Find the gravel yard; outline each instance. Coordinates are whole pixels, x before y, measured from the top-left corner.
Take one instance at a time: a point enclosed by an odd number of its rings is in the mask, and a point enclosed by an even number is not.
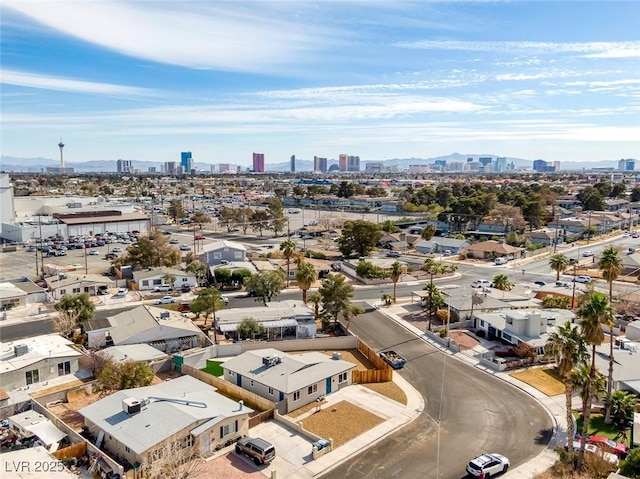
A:
[[[306,429],[323,438],[332,438],[334,442],[334,446],[338,447],[368,430],[376,426],[384,421],[384,419],[347,401],[340,401],[340,402],[312,414],[301,421]]]

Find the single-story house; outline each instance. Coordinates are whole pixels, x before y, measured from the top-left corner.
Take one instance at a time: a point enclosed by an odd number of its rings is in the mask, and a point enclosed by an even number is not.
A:
[[[564,236],[561,229],[541,229],[539,230],[531,231],[528,235],[531,243],[535,244],[539,244],[552,245],[555,243],[562,243]]]
[[[213,243],[204,245],[200,254],[200,259],[206,264],[210,266],[225,264],[222,262],[231,262],[246,261],[247,248],[240,243],[226,240],[221,240]]]
[[[216,313],[218,328],[222,333],[231,336],[235,336],[238,327],[244,318],[250,317],[256,320],[265,330],[267,337],[271,339],[280,339],[286,336],[293,336],[297,338],[313,338],[316,334],[315,313],[311,307],[299,300],[285,300],[277,302],[270,302],[265,305],[252,307],[223,309]]]
[[[249,433],[249,416],[253,410],[218,393],[215,388],[187,375],[150,386],[118,391],[79,410],[92,437],[102,437],[102,447],[114,457],[122,457],[132,465],[158,467],[167,461],[187,460],[192,456],[207,456]]]
[[[97,295],[98,290],[102,285],[110,288],[114,285],[111,279],[101,275],[85,274],[74,272],[69,273],[62,273],[56,276],[45,279],[49,288],[50,293],[55,300],[59,300],[63,295],[68,294],[72,295],[76,294],[87,293],[91,296]]]
[[[276,403],[276,407],[281,414],[290,412],[315,401],[320,398],[351,384],[351,371],[356,365],[341,359],[341,355],[336,354],[332,357],[316,352],[297,354],[288,354],[272,348],[248,351],[223,363],[224,379]]]
[[[452,318],[456,318],[461,321],[471,319],[481,313],[494,312],[513,309],[513,306],[509,303],[493,297],[479,289],[468,288],[461,288],[442,291],[442,295],[444,303],[444,308],[449,308]],[[425,298],[426,290],[421,292],[415,291],[414,294],[421,298]]]
[[[29,278],[25,277],[13,279],[6,281],[12,284],[20,290],[26,293],[26,299],[25,301],[27,305],[32,304],[47,302],[47,294],[46,289],[30,280]]]
[[[161,351],[167,353],[211,345],[209,338],[189,319],[177,312],[152,306],[142,305],[131,309],[127,310],[105,319],[84,321],[82,326],[87,335],[87,341],[89,348],[96,349],[108,346],[134,344],[148,344]]]
[[[640,339],[640,320],[636,320],[629,323],[626,327],[626,338],[633,341],[639,341]]]
[[[520,248],[496,241],[492,240],[488,240],[467,246],[465,252],[469,258],[488,259],[493,259],[499,257],[503,257],[512,254],[517,258],[524,254],[524,248]]]
[[[112,346],[96,352],[97,355],[103,358],[112,360],[117,362],[121,362],[129,360],[138,362],[140,361],[148,363],[164,360],[170,358],[167,354],[147,344],[122,344],[124,345]]]
[[[470,245],[469,241],[453,238],[433,237],[429,240],[421,240],[415,243],[414,247],[416,251],[427,254],[434,253],[443,253],[448,250],[452,255],[457,255]]]
[[[621,342],[620,347],[614,347],[613,353],[615,364],[613,375],[613,387],[617,390],[623,390],[631,392],[636,395],[640,395],[640,368],[638,368],[638,355],[640,352],[640,343],[632,341]],[[596,347],[596,354],[595,361],[596,367],[603,375],[608,376],[610,344],[609,346],[608,336],[603,343]]]
[[[135,271],[132,279],[130,283],[132,289],[143,291],[152,290],[156,287],[164,284],[168,284],[165,278],[172,275],[175,279],[171,285],[174,289],[178,290],[184,285],[192,287],[198,286],[197,278],[194,274],[181,269],[173,268],[157,267],[159,268],[151,268],[141,271]]]
[[[47,418],[43,415],[32,410],[28,410],[14,415],[7,418],[10,428],[22,438],[26,438],[36,436],[41,444],[48,450],[57,449],[57,445],[68,435],[61,431]]]
[[[11,342],[0,342],[0,382],[5,390],[10,391],[49,381],[56,378],[77,373],[79,369],[79,359],[83,354],[74,347],[72,342],[57,334],[51,334],[31,337]]]
[[[622,267],[622,275],[638,275],[640,272],[640,252],[633,252],[635,253],[625,255],[621,255]]]
[[[331,261],[311,258],[306,258],[305,262],[312,264],[315,268],[318,275],[319,279],[325,278],[331,271]],[[289,281],[295,281],[297,272],[297,265],[292,259],[289,264]],[[277,265],[285,275],[286,278],[287,272],[287,263],[286,259],[284,260],[280,260],[276,262]]]
[[[22,307],[26,306],[27,300],[27,293],[10,282],[0,282],[0,310],[5,310]]]

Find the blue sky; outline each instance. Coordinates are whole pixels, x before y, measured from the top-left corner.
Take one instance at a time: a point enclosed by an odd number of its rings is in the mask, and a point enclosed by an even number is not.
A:
[[[487,153],[533,160],[598,162],[640,157],[640,1],[471,1],[256,1],[92,1],[4,0],[1,7],[1,153],[8,156],[58,158],[57,142],[64,139],[66,162],[125,159],[165,162],[179,159],[181,151],[192,151],[195,162],[250,164],[252,152],[264,152],[266,164],[287,161],[291,154],[306,160],[316,155],[336,159],[340,153],[359,155],[362,161],[412,157],[428,158],[451,153]]]

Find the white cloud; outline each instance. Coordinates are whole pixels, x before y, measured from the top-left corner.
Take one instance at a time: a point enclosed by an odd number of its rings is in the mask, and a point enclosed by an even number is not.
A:
[[[133,57],[196,69],[216,69],[247,72],[264,72],[265,68],[291,65],[323,50],[326,45],[341,43],[331,26],[323,23],[312,24],[295,20],[296,10],[305,8],[305,3],[286,1],[288,8],[280,8],[265,1],[251,4],[231,2],[172,2],[58,1],[54,2],[8,0],[6,6],[48,27],[77,38]],[[340,32],[340,39],[349,38],[350,33]],[[277,73],[276,69],[268,73]]]
[[[64,78],[10,70],[2,70],[0,73],[0,83],[7,85],[12,85],[32,88],[71,92],[118,96],[129,95],[150,95],[153,91],[148,89],[96,82],[91,82],[73,79]]]

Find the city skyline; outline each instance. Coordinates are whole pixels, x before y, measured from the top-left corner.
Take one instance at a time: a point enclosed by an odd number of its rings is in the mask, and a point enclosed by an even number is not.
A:
[[[179,2],[21,2],[8,0],[1,7],[2,154],[7,156],[56,158],[61,137],[65,139],[64,162],[127,159],[162,163],[173,161],[188,148],[195,162],[252,165],[252,151],[264,152],[265,164],[287,162],[295,150],[299,158],[329,157],[355,151],[363,162],[406,157],[434,157],[455,151],[496,152],[531,160],[598,162],[640,157],[640,4],[636,2],[366,2]]]

